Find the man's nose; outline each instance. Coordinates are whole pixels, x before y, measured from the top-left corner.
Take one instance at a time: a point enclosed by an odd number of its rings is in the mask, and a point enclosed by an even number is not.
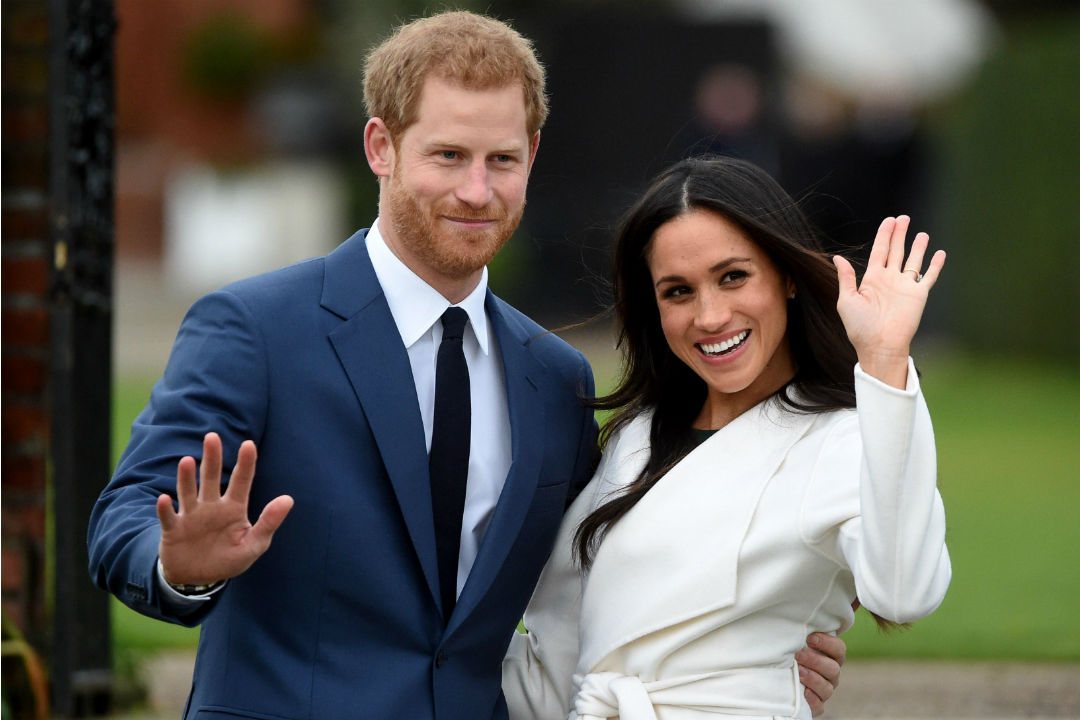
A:
[[[465,176],[457,188],[456,193],[457,199],[473,208],[483,208],[492,200],[493,193],[490,182],[489,172],[484,162],[479,161],[471,164],[467,169]]]

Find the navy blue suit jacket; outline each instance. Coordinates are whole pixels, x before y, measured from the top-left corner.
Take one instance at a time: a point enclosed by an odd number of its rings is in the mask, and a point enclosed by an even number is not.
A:
[[[94,510],[89,529],[90,571],[96,582],[142,614],[202,628],[187,718],[505,718],[506,711],[500,688],[501,660],[548,554],[565,507],[593,471],[597,427],[578,395],[593,393],[591,369],[581,354],[488,292],[486,302],[504,364],[511,428],[512,466],[474,565],[447,626],[441,618],[425,439],[408,358],[367,254],[362,230],[329,255],[230,285],[199,300],[184,318],[165,373],[132,428],[130,443]],[[266,554],[193,615],[177,617],[162,603],[154,572],[160,531],[153,504],[159,493],[175,494],[176,466],[183,455],[201,456],[202,436],[212,429],[221,435],[228,466],[244,438],[256,441],[259,454],[250,507],[253,520],[268,500],[289,493],[296,502]]]

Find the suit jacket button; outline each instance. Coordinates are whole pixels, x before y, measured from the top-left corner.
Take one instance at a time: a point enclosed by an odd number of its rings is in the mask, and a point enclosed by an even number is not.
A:
[[[447,659],[447,655],[443,650],[437,653],[435,660],[435,667],[440,668],[444,665]]]

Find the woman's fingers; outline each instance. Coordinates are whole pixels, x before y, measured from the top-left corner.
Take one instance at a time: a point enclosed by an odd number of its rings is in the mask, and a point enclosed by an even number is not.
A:
[[[920,232],[914,238],[911,249],[907,259],[904,263],[902,268],[902,272],[912,275],[914,279],[918,279],[922,273],[922,268],[925,252],[927,248],[929,240],[928,234],[924,232]]]
[[[909,216],[901,215],[896,218],[889,241],[889,245],[888,258],[886,266],[891,269],[902,270],[904,266],[902,265],[905,248],[905,244],[906,236],[910,220]]]
[[[885,265],[888,257],[890,241],[895,226],[896,220],[891,217],[887,217],[880,224],[871,249],[871,252],[868,258],[868,268]]]
[[[856,274],[854,269],[850,262],[845,258],[839,255],[833,255],[833,261],[837,270],[839,287],[839,296],[843,297],[857,292],[856,281]]]
[[[929,235],[920,231],[914,238],[905,261],[904,257],[906,236],[910,223],[910,218],[906,215],[901,215],[895,218],[885,218],[879,227],[869,258],[867,271],[882,267],[910,276],[911,281],[927,282],[926,290],[933,286],[944,264],[945,255],[943,251],[936,251],[926,272],[921,272],[929,242]],[[842,266],[837,263],[838,273]]]
[[[935,284],[945,263],[946,253],[944,250],[937,250],[932,257],[929,266],[920,281],[920,285],[925,283],[927,292]]]

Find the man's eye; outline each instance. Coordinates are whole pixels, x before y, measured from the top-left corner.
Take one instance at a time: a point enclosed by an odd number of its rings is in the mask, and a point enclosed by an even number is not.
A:
[[[494,156],[494,159],[499,163],[507,163],[511,161],[512,157],[507,154],[499,154]]]
[[[442,158],[448,160],[455,160],[458,156],[458,152],[449,150],[445,150],[441,152]]]

